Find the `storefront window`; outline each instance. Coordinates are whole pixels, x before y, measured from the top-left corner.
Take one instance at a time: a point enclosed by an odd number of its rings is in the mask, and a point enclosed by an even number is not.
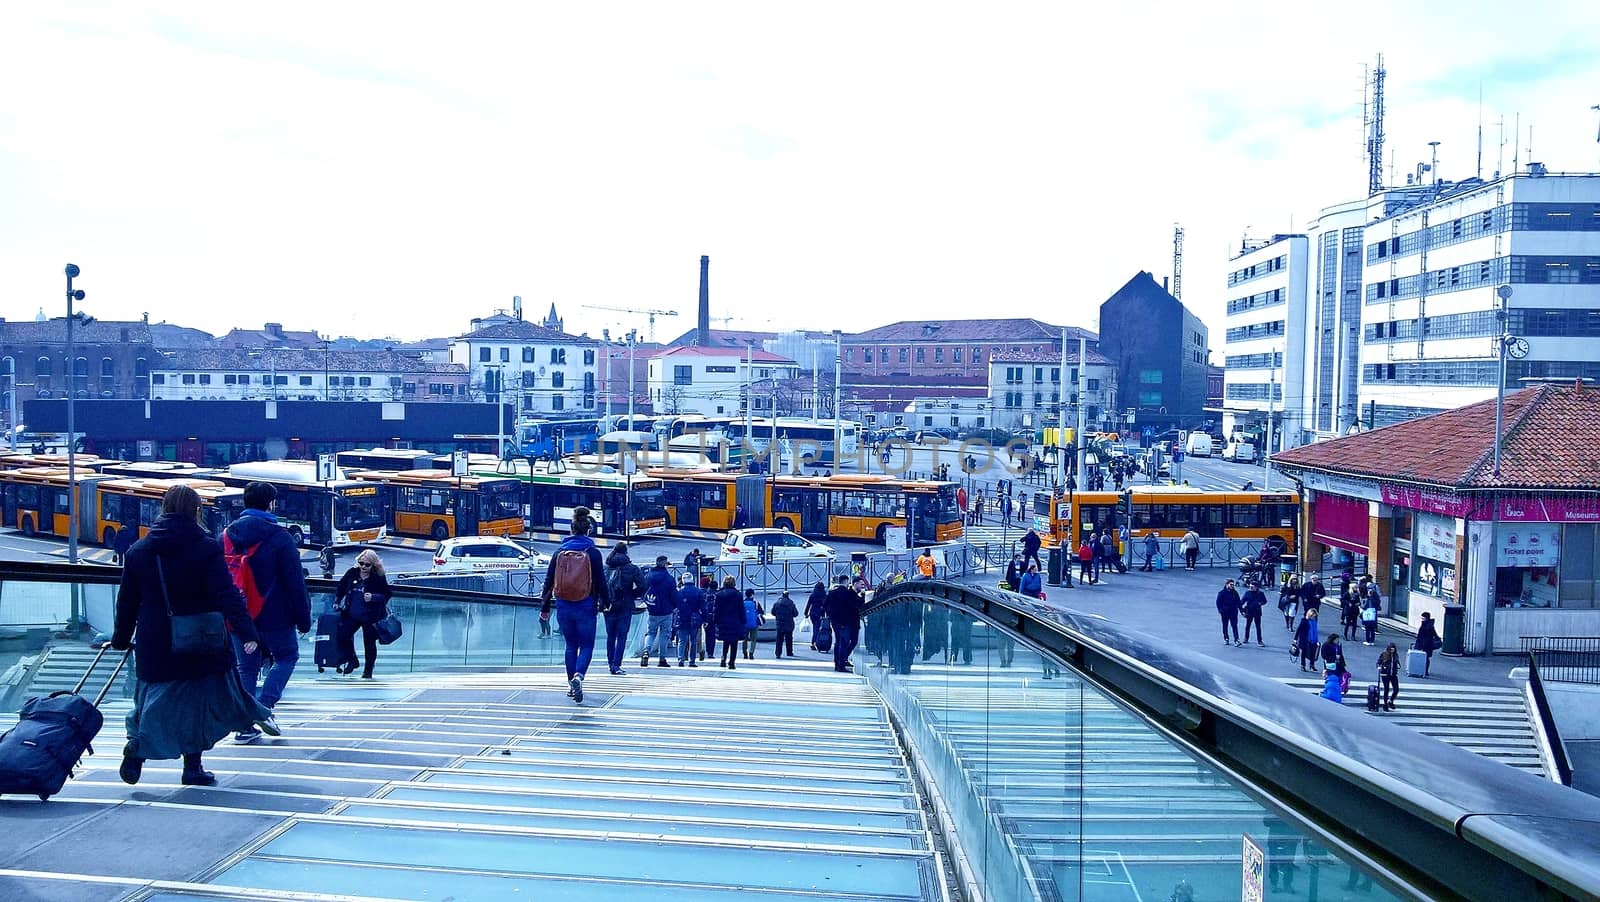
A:
[[[1401,509],[1394,511],[1392,522],[1392,536],[1394,540],[1409,541],[1412,537],[1412,511]]]
[[[1600,575],[1597,575],[1595,563],[1600,554],[1600,529],[1593,525],[1566,525],[1560,555],[1559,603],[1562,608],[1594,608],[1600,591]]]
[[[1596,607],[1597,589],[1596,561],[1600,531],[1592,524],[1502,524],[1497,530],[1495,602],[1498,607],[1590,609]]]

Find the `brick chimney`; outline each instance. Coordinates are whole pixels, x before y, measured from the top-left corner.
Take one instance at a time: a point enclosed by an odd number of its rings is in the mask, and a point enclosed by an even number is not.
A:
[[[709,347],[711,343],[709,307],[709,283],[708,279],[709,261],[709,255],[702,255],[700,259],[699,303],[698,308],[698,324],[696,344],[702,347]]]

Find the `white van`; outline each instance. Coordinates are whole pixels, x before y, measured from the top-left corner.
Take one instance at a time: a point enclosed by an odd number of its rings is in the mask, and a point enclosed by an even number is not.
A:
[[[1223,460],[1232,462],[1252,464],[1256,462],[1256,449],[1254,444],[1242,441],[1231,441],[1226,446],[1221,455]]]
[[[1185,450],[1188,455],[1194,457],[1210,457],[1213,452],[1213,441],[1211,435],[1198,431],[1189,433]]]

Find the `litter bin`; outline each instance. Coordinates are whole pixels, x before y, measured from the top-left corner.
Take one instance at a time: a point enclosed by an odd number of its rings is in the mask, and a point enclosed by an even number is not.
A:
[[[1064,562],[1064,555],[1063,548],[1058,545],[1049,548],[1047,558],[1047,585],[1055,587],[1062,585],[1062,573]]]
[[[1445,604],[1443,615],[1443,629],[1441,653],[1448,656],[1462,656],[1464,652],[1464,605],[1456,604]]]

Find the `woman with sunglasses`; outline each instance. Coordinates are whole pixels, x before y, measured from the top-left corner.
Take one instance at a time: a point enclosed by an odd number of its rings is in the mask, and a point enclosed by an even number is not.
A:
[[[337,671],[346,674],[352,673],[358,664],[362,664],[363,678],[372,679],[377,649],[377,633],[375,624],[387,616],[386,606],[390,596],[390,590],[381,561],[375,551],[366,548],[357,556],[356,564],[341,577],[336,592],[335,604],[340,613],[339,645],[343,660]],[[354,648],[354,634],[359,627],[363,635],[364,662],[357,660]]]

